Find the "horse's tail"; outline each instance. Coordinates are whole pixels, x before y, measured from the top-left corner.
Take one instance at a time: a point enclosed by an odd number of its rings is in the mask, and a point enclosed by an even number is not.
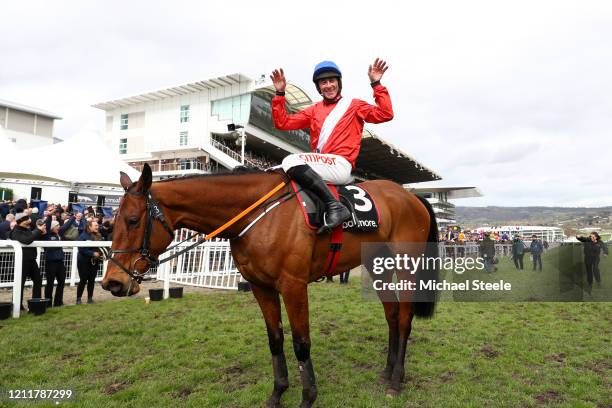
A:
[[[439,256],[438,233],[438,227],[434,211],[430,203],[424,198],[417,195],[417,197],[426,208],[430,216],[430,223],[425,254],[425,260],[432,260],[429,262],[425,262],[423,267],[418,270],[416,276],[418,281],[438,280],[439,272],[437,260]],[[422,291],[420,296],[425,297],[418,302],[414,303],[416,316],[427,318],[432,317],[434,313],[437,296],[437,291],[434,289],[426,291]]]

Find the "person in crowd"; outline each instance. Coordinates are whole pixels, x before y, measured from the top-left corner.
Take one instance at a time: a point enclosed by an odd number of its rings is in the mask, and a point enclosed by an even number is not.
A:
[[[37,221],[41,218],[39,215],[39,211],[38,207],[34,207],[29,210],[30,212],[30,217],[32,221],[32,226],[34,227]]]
[[[44,253],[46,264],[46,275],[45,298],[49,299],[50,304],[55,307],[63,305],[63,293],[66,276],[66,272],[64,262],[64,252],[62,247],[47,247]],[[48,215],[46,219],[46,226],[47,234],[42,237],[45,241],[57,242],[63,240],[63,235],[74,222],[74,219],[71,219],[60,226],[60,222],[54,219],[55,216]],[[57,279],[57,287],[54,299],[53,297],[53,285]]]
[[[457,237],[458,249],[457,254],[458,252],[458,257],[464,257],[465,255],[466,234],[465,234],[464,230],[461,230],[458,235]]]
[[[486,233],[483,239],[479,245],[479,250],[480,254],[484,261],[484,268],[487,273],[491,273],[494,269],[495,246],[495,242],[491,238],[489,233]]]
[[[42,279],[37,261],[37,249],[33,247],[22,247],[22,271],[21,294],[21,308],[24,309],[23,304],[23,295],[26,278],[29,276],[33,283],[32,298],[41,298]],[[46,228],[44,224],[36,226],[33,232],[30,227],[32,222],[28,214],[24,212],[16,214],[15,219],[16,225],[9,235],[10,239],[15,240],[25,245],[29,245],[36,240],[40,240],[42,236],[46,233]]]
[[[524,242],[521,238],[520,234],[517,233],[513,240],[512,249],[512,253],[515,266],[517,270],[524,270],[524,266],[523,261],[526,246]]]
[[[586,269],[587,277],[588,290],[592,289],[593,278],[594,276],[597,287],[601,287],[601,277],[599,267],[601,253],[603,253],[606,257],[609,253],[607,246],[602,240],[597,232],[593,231],[588,237],[576,236],[576,239],[583,243],[584,257],[584,261]]]
[[[4,240],[8,239],[10,231],[14,228],[15,224],[15,216],[12,214],[8,213],[5,217],[7,217],[0,224],[0,240]]]
[[[533,271],[537,270],[536,269],[537,265],[539,265],[539,271],[542,271],[542,262],[541,255],[544,250],[544,248],[541,240],[537,238],[537,235],[533,234],[532,239],[530,246],[530,251],[532,255],[533,265]]]
[[[80,235],[78,228],[82,218],[82,214],[78,213],[73,216],[68,215],[65,211],[62,215],[63,223],[69,222],[71,219],[73,220],[70,225],[66,230],[62,238],[67,241],[73,241],[77,240]]]
[[[95,281],[101,257],[100,251],[95,248],[89,247],[78,247],[77,267],[80,279],[77,288],[77,297],[76,304],[82,304],[82,295],[86,285],[88,297],[87,303],[93,303],[93,294],[95,285]],[[91,220],[87,225],[85,230],[78,238],[79,241],[101,241],[101,236],[99,232],[99,227],[97,221]]]
[[[287,130],[310,129],[312,153],[303,153],[291,154],[283,160],[282,167],[289,177],[315,193],[325,205],[325,223],[317,233],[321,234],[329,232],[351,216],[349,211],[330,191],[325,182],[344,185],[351,180],[351,173],[360,150],[364,123],[381,123],[391,120],[393,116],[391,100],[387,89],[380,82],[388,67],[386,62],[377,58],[369,67],[368,74],[376,105],[371,105],[364,101],[357,99],[343,98],[341,94],[342,86],[342,74],[338,66],[332,61],[324,61],[316,65],[313,75],[313,81],[323,100],[295,114],[288,114],[286,108],[285,90],[287,83],[283,69],[273,70],[271,77],[277,95],[272,100],[272,114],[274,125],[278,130]]]
[[[5,220],[6,216],[10,213],[10,207],[9,202],[8,202],[5,201],[0,203],[0,218],[1,220]]]
[[[28,210],[28,205],[25,199],[21,199],[17,200],[11,211],[15,215],[19,213],[24,213],[27,208]]]

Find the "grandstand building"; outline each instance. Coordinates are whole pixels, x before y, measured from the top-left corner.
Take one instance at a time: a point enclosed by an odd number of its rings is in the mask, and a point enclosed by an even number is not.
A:
[[[278,164],[287,154],[310,151],[309,132],[305,130],[286,132],[275,129],[272,122],[271,101],[275,90],[265,76],[256,80],[241,74],[232,74],[189,83],[100,103],[93,105],[106,113],[105,141],[115,151],[119,153],[123,160],[139,170],[145,162],[151,165],[155,179],[188,174],[204,174],[224,169],[232,169],[243,162],[248,166],[263,168]],[[376,178],[389,179],[402,184],[436,180],[441,178],[434,172],[369,130],[364,128],[361,152],[356,164],[355,178],[362,180]],[[289,83],[286,90],[287,108],[291,111],[297,111],[313,104],[311,99],[300,87]]]
[[[25,149],[53,144],[56,140],[53,135],[55,120],[59,120],[63,118],[51,112],[41,109],[21,104],[0,99],[0,137],[11,142],[17,149]]]
[[[457,224],[455,210],[455,206],[450,200],[463,198],[478,197],[482,196],[481,192],[475,187],[453,187],[431,186],[420,186],[416,187],[406,186],[408,190],[422,197],[427,199],[432,206],[440,229],[446,229],[447,226]]]

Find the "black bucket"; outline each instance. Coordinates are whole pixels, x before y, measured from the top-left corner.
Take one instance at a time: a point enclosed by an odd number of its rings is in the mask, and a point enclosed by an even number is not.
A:
[[[28,310],[35,315],[41,315],[45,313],[47,308],[47,306],[49,299],[45,298],[33,298],[28,300]]]
[[[182,298],[183,296],[183,287],[172,287],[170,288],[169,289],[169,297],[172,298]]]
[[[164,290],[163,288],[158,288],[156,289],[149,289],[149,296],[151,301],[159,301],[163,300],[163,296]]]
[[[12,310],[13,306],[12,302],[0,302],[0,320],[8,319],[12,314]]]
[[[251,286],[249,282],[247,281],[241,281],[243,282],[238,282],[238,291],[248,292],[251,291]]]

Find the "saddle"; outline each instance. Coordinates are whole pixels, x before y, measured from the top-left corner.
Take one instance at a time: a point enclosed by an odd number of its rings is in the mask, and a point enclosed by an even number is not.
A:
[[[351,218],[343,223],[343,230],[353,232],[371,232],[377,230],[380,222],[380,215],[375,200],[364,187],[355,184],[334,186],[329,184],[327,185],[339,199],[351,212]],[[317,196],[308,190],[303,188],[294,181],[290,181],[299,203],[307,225],[312,229],[317,229],[324,224],[324,218],[325,205]]]

